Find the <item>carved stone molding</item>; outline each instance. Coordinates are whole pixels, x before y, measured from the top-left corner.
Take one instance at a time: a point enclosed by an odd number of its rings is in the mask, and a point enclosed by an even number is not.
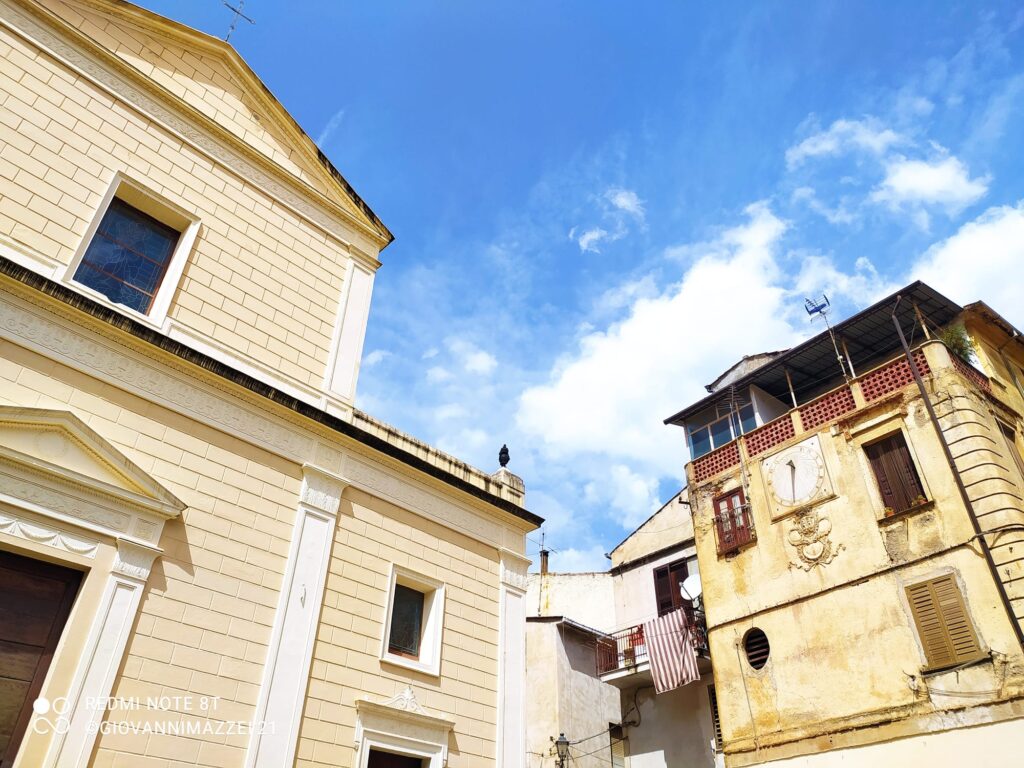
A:
[[[500,552],[500,574],[502,585],[524,592],[527,590],[529,560],[523,556],[503,548]]]
[[[392,707],[396,709],[427,715],[428,714],[417,700],[411,685],[407,685],[405,689],[387,701],[383,702],[383,706]]]
[[[301,460],[312,455],[315,443],[313,437],[257,411],[256,407],[243,407],[232,395],[216,393],[170,361],[155,362],[112,341],[83,330],[78,326],[56,322],[54,310],[25,305],[6,298],[0,302],[0,333],[14,341],[126,389],[142,393],[163,405],[201,421],[210,423],[293,460]]]
[[[346,475],[353,485],[411,511],[431,518],[447,527],[453,528],[498,547],[502,541],[502,527],[467,508],[444,499],[440,496],[416,485],[411,481],[398,476],[376,466],[351,458],[346,464]]]
[[[448,751],[448,735],[455,726],[454,722],[428,714],[417,701],[411,687],[407,686],[405,690],[383,703],[378,703],[365,699],[356,699],[357,716],[354,741],[358,760],[369,747],[393,746],[400,749],[414,743],[418,754],[426,754],[430,768],[442,768],[447,765]]]
[[[112,570],[117,573],[144,582],[148,579],[153,563],[157,557],[161,554],[161,550],[143,545],[124,539],[118,539],[116,555]]]
[[[31,521],[0,510],[0,532],[31,542],[43,545],[88,558],[94,558],[98,547],[98,541],[84,538],[36,521]]]
[[[797,514],[793,519],[793,525],[787,536],[789,543],[795,548],[798,561],[794,566],[808,572],[816,566],[823,566],[831,562],[846,545],[840,544],[836,546],[829,538],[832,528],[831,521],[814,510]]]
[[[348,484],[346,480],[306,463],[303,467],[303,483],[301,493],[301,502],[305,505],[323,512],[331,516],[336,516],[339,508],[341,496]]]

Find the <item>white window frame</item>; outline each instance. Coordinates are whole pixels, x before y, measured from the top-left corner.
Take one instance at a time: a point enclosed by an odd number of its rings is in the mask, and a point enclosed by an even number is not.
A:
[[[180,282],[185,265],[194,245],[200,226],[200,219],[137,181],[117,172],[114,176],[70,263],[57,279],[62,283],[93,300],[146,325],[163,330],[174,294]],[[100,292],[83,283],[76,281],[74,276],[111,203],[116,198],[181,233],[149,312],[143,313],[111,300]]]
[[[392,563],[390,570],[385,619],[382,634],[380,659],[385,662],[434,676],[440,676],[441,652],[443,633],[445,598],[445,587],[444,583]],[[424,593],[424,605],[419,658],[412,658],[389,652],[391,626],[395,587],[399,584]]]

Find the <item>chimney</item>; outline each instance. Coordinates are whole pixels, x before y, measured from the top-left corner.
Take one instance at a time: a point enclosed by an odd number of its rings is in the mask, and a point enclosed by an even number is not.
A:
[[[548,572],[549,551],[545,549],[541,549],[539,553],[540,555],[540,574],[545,576]]]

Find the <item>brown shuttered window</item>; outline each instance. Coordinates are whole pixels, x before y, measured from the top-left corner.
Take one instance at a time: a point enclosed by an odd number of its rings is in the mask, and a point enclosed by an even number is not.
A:
[[[680,560],[654,570],[655,589],[658,613],[659,617],[681,607],[689,607],[692,603],[682,597],[680,586],[687,576],[687,569],[685,560]]]
[[[716,694],[715,685],[709,685],[708,691],[715,742],[715,752],[722,752],[722,734]]]
[[[864,447],[880,490],[884,506],[895,512],[901,512],[909,509],[924,499],[923,488],[902,432],[898,432]]]
[[[718,554],[725,554],[733,552],[753,540],[753,527],[742,489],[737,489],[714,500],[715,520],[718,537]]]
[[[924,650],[928,669],[933,670],[950,667],[977,660],[985,656],[972,626],[960,591],[953,575],[949,574],[931,580],[910,585],[905,588],[919,637]]]

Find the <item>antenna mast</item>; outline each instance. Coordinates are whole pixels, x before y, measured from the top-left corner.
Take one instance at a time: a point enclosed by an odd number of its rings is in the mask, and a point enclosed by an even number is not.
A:
[[[823,293],[819,299],[811,298],[805,299],[805,309],[812,320],[816,317],[821,317],[824,321],[834,347],[836,358],[840,366],[841,371],[844,378],[847,382],[851,379],[847,371],[848,361],[844,361],[844,356],[840,353],[835,334],[828,320],[828,313],[830,310],[830,302],[826,294]]]
[[[226,35],[223,41],[228,42],[235,30],[240,17],[251,24],[255,24],[254,20],[243,13],[244,4],[245,0],[237,0],[237,7],[232,5],[226,0],[222,0],[223,5],[233,12],[234,15]]]

